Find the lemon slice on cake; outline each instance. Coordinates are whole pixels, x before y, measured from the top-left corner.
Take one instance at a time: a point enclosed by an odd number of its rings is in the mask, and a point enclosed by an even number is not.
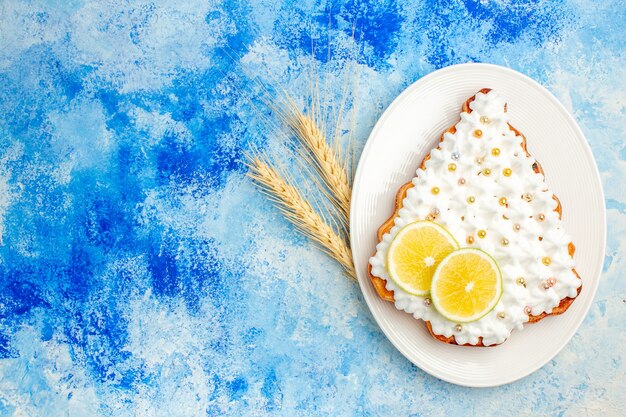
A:
[[[431,291],[432,302],[436,309],[447,319],[456,322],[464,323],[476,321],[492,311],[500,299],[503,289],[501,272],[495,260],[488,254],[478,249],[470,248],[464,248],[452,253],[440,262],[432,278]]]
[[[390,245],[387,257],[387,270],[394,283],[409,294],[423,296],[429,293],[431,286],[431,280],[438,265],[444,258],[459,247],[452,235],[441,226],[430,221],[418,221],[407,225],[398,232]]]

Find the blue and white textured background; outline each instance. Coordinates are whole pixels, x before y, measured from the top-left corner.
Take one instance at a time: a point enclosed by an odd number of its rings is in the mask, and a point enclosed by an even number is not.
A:
[[[0,5],[0,416],[55,416],[344,415],[356,413],[366,415],[619,415],[626,405],[626,352],[623,341],[626,328],[626,214],[625,80],[626,8],[623,2],[563,1],[438,1],[340,2],[249,0],[215,1],[2,1]],[[406,86],[435,69],[455,63],[479,61],[506,65],[533,77],[555,94],[578,119],[598,161],[606,192],[609,227],[607,256],[599,292],[584,325],[563,352],[541,370],[517,383],[494,389],[474,390],[453,386],[428,376],[405,360],[381,334],[364,304],[357,287],[341,277],[339,269],[295,233],[247,181],[241,155],[252,143],[273,146],[260,121],[254,86],[241,67],[267,81],[270,73],[299,99],[304,93],[313,44],[321,45],[315,58],[329,85],[328,101],[335,104],[350,50],[359,49],[358,145],[362,146],[378,114]],[[329,38],[332,54],[324,52]]]

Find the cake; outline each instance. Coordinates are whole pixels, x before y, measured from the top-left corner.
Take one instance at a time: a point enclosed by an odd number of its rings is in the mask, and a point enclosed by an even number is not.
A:
[[[431,335],[442,342],[459,345],[488,346],[500,344],[508,338],[513,330],[522,330],[525,323],[534,323],[548,316],[564,313],[580,292],[582,282],[574,267],[574,246],[564,230],[561,219],[562,208],[558,198],[548,189],[541,165],[527,152],[525,137],[510,124],[505,101],[497,92],[484,88],[464,102],[459,122],[444,132],[437,146],[424,158],[413,179],[398,190],[393,214],[378,230],[376,251],[370,259],[368,269],[371,281],[380,297],[425,323]],[[451,321],[438,312],[428,295],[417,295],[404,291],[389,275],[386,256],[393,239],[403,227],[418,221],[431,221],[445,228],[456,240],[461,248],[477,248],[494,258],[501,272],[502,294],[494,308],[480,319],[465,324]]]

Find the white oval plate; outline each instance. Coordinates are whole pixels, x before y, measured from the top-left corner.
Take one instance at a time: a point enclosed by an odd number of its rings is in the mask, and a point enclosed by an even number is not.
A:
[[[488,387],[509,383],[529,375],[550,361],[568,342],[580,326],[591,304],[597,289],[605,252],[606,221],[604,199],[599,173],[590,149],[580,129],[570,114],[545,88],[529,78],[513,70],[489,64],[463,64],[445,68],[429,74],[413,84],[395,99],[376,124],[362,153],[354,181],[350,223],[352,248],[359,284],[372,314],[387,337],[406,358],[431,375],[455,384],[476,387]],[[458,121],[462,103],[483,87],[495,89],[507,100],[511,123],[526,136],[530,153],[542,164],[549,187],[562,201],[564,224],[576,247],[576,268],[583,281],[583,288],[577,299],[563,315],[549,317],[535,324],[526,324],[524,331],[515,331],[503,345],[487,348],[446,345],[431,337],[424,324],[379,298],[367,274],[368,259],[375,251],[377,229],[393,212],[395,195],[399,187],[412,178],[423,157],[435,146],[444,130]]]

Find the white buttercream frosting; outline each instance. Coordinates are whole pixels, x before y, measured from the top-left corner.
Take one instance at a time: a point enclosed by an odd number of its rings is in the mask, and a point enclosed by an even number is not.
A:
[[[499,344],[506,340],[514,329],[521,330],[529,318],[526,312],[530,306],[532,316],[550,312],[566,297],[575,297],[581,282],[573,272],[574,262],[568,251],[568,245],[571,240],[564,232],[562,223],[555,211],[557,205],[542,176],[533,170],[534,158],[527,155],[521,147],[522,138],[509,128],[504,100],[493,90],[486,94],[478,93],[470,104],[471,113],[462,112],[455,133],[445,133],[439,147],[432,150],[423,170],[418,169],[392,227],[377,246],[377,252],[370,259],[372,274],[385,280],[387,289],[394,292],[395,306],[411,314],[416,318],[431,322],[433,333],[447,337],[454,335],[458,344],[477,344],[481,336],[484,345]],[[456,323],[447,320],[421,297],[409,294],[396,286],[389,276],[385,266],[388,248],[394,237],[402,227],[417,220],[423,220],[437,208],[440,212],[434,220],[448,230],[463,247],[478,247],[493,256],[501,269],[503,280],[503,295],[495,309],[478,321],[463,324],[460,331]],[[485,230],[485,238],[477,237],[477,230]],[[473,244],[467,243],[468,236],[473,236]],[[436,195],[432,191],[435,186],[440,190]],[[525,285],[520,284],[518,278],[524,278]],[[474,198],[474,203],[467,202],[470,196]],[[450,164],[455,164],[455,169],[450,171]],[[465,180],[464,184],[458,183],[461,178]]]

